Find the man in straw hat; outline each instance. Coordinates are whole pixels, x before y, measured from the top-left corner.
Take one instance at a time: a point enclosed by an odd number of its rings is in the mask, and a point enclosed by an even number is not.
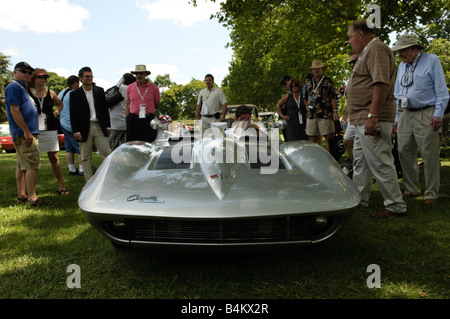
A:
[[[309,68],[313,72],[313,77],[308,77],[305,81],[305,104],[307,108],[306,134],[308,135],[310,140],[321,145],[321,136],[325,137],[327,151],[330,151],[330,146],[329,142],[332,137],[335,130],[334,120],[339,120],[339,117],[337,105],[337,93],[331,79],[323,75],[323,74],[327,67],[321,60],[314,60]]]
[[[366,20],[359,20],[350,25],[348,32],[348,43],[352,46],[353,52],[358,53],[359,57],[353,69],[352,74],[347,86],[347,108],[350,121],[355,127],[354,154],[354,167],[353,180],[362,194],[360,206],[368,208],[373,178],[377,181],[381,193],[384,199],[385,210],[370,215],[376,218],[387,218],[393,216],[405,216],[407,208],[402,196],[392,153],[391,135],[395,119],[396,107],[394,95],[395,73],[395,58],[388,46],[375,37],[374,30],[368,27]]]
[[[150,126],[150,121],[155,118],[154,114],[160,103],[160,95],[158,87],[147,79],[147,76],[151,74],[151,72],[147,70],[145,65],[136,65],[134,71],[130,72],[136,76],[136,81],[128,86],[126,95],[127,99],[126,113],[127,141],[142,141],[153,142],[156,138],[157,131]]]
[[[399,37],[391,50],[396,51],[402,62],[399,66],[397,76],[394,95],[397,99],[398,109],[398,121],[397,130],[400,162],[402,167],[405,190],[403,197],[415,197],[421,194],[419,182],[419,169],[417,161],[417,149],[419,149],[423,159],[426,190],[424,194],[425,204],[433,204],[437,201],[440,183],[439,146],[439,130],[442,125],[442,121],[449,97],[441,61],[436,55],[422,52],[424,47],[418,43],[417,35],[404,35]]]

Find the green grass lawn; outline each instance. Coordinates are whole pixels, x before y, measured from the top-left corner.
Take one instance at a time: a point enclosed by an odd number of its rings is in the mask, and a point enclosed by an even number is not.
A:
[[[290,248],[262,253],[187,253],[155,252],[150,250],[116,249],[86,222],[77,204],[77,198],[84,184],[83,176],[69,176],[63,152],[59,154],[64,170],[66,185],[70,192],[69,197],[56,194],[57,184],[46,156],[41,157],[42,167],[39,173],[37,189],[39,196],[54,203],[52,207],[31,208],[24,204],[16,204],[15,167],[15,154],[0,154],[0,257],[0,299],[92,299],[105,298],[142,299],[224,299],[246,298],[267,299],[328,299],[389,299],[394,298],[417,299],[450,299],[450,149],[445,149],[441,169],[441,193],[437,205],[425,207],[422,197],[407,199],[408,217],[377,220],[368,215],[382,209],[382,198],[375,183],[369,208],[359,208],[344,228],[333,238],[319,246]],[[381,272],[381,288],[368,288],[366,282],[369,275],[367,267],[373,264],[379,265]],[[66,270],[70,264],[79,265],[81,273],[81,288],[68,288],[66,279],[72,274]],[[94,166],[100,166],[99,156],[94,156]]]

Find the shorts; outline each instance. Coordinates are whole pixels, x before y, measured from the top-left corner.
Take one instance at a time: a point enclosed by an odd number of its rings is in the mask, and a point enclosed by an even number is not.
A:
[[[355,129],[356,131],[355,125],[353,125],[349,124],[345,132],[344,137],[345,140],[354,140],[355,136]]]
[[[51,131],[40,131],[39,136],[39,152],[43,153],[52,152],[57,152],[61,149],[59,149],[58,135],[57,130],[53,130]]]
[[[80,154],[79,143],[75,139],[72,132],[65,129],[61,126],[61,129],[64,135],[65,141],[65,152],[68,153],[73,153]]]
[[[309,136],[324,136],[332,134],[335,132],[335,125],[333,120],[319,118],[315,118],[311,119],[307,118],[306,129],[306,134]]]
[[[21,170],[38,170],[40,167],[40,157],[38,145],[39,144],[37,135],[33,135],[33,141],[30,146],[26,145],[24,136],[18,136],[16,135],[14,143],[16,150],[17,162],[17,166]]]

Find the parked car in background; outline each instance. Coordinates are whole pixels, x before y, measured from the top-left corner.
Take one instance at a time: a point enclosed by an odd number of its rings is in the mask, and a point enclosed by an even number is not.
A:
[[[0,140],[1,150],[5,150],[6,153],[14,153],[16,152],[12,138],[10,134],[9,125],[7,124],[1,124],[0,127]],[[64,135],[65,134],[58,134],[58,140],[61,151],[65,149],[64,140],[65,142]]]

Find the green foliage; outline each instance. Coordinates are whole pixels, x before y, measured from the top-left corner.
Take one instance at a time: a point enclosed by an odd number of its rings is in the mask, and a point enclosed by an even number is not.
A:
[[[446,39],[436,39],[431,42],[426,49],[427,52],[435,54],[440,58],[443,68],[446,80],[447,86],[450,87],[450,41]]]
[[[178,84],[170,80],[170,76],[167,74],[163,76],[158,75],[156,78],[155,83],[162,91],[159,112],[164,115],[167,114],[174,120],[185,119],[195,119],[195,114],[198,95],[201,89],[205,88],[204,82],[199,80],[193,79],[188,84],[184,85]]]
[[[195,116],[198,96],[200,91],[206,87],[204,82],[200,80],[192,79],[188,84],[184,85],[181,94],[182,108],[183,106],[182,117],[184,119],[195,119]]]
[[[304,79],[312,60],[320,59],[329,66],[326,75],[333,79],[337,87],[347,81],[349,72],[346,62],[350,49],[347,44],[348,26],[355,20],[368,18],[372,12],[367,11],[369,3],[379,5],[381,12],[381,27],[375,31],[379,38],[389,44],[391,33],[417,33],[426,45],[432,38],[449,38],[449,21],[450,3],[446,0],[410,0],[406,1],[376,0],[338,0],[331,2],[317,0],[313,1],[299,0],[229,0],[221,3],[221,10],[214,17],[230,30],[231,41],[228,45],[235,53],[230,65],[230,72],[222,85],[230,104],[241,103],[254,103],[264,110],[274,110],[276,103],[284,92],[278,83],[284,75]]]
[[[9,56],[7,56],[0,52],[0,123],[6,121],[6,114],[4,98],[4,92],[7,85],[12,81],[13,77],[13,76],[12,72],[8,70],[9,64],[10,66]]]
[[[56,73],[52,72],[48,72],[48,73],[50,76],[50,77],[47,84],[49,88],[53,90],[57,94],[63,90],[67,87],[67,78],[60,76]]]

